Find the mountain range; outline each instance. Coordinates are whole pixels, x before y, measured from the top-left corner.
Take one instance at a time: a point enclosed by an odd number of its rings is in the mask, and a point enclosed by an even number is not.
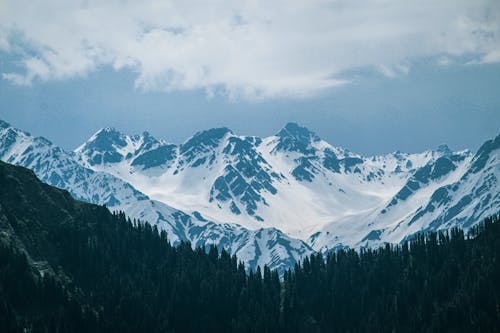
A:
[[[154,138],[151,134],[129,135],[112,128],[101,129],[75,150],[68,152],[43,138],[33,136],[0,120],[0,160],[32,169],[40,179],[49,184],[67,190],[77,199],[107,206],[112,210],[121,210],[131,217],[147,221],[166,231],[172,243],[187,239],[194,246],[217,244],[246,262],[249,269],[264,264],[282,271],[313,251],[329,252],[341,248],[376,247],[387,242],[398,243],[418,233],[458,227],[467,229],[488,216],[498,212],[500,201],[498,178],[500,174],[500,135],[484,143],[475,154],[467,150],[455,152],[444,145],[433,150],[412,154],[399,152],[367,157],[331,145],[306,128],[294,123],[286,124],[277,134],[265,138],[238,135],[226,128],[211,129],[197,133],[179,145]]]

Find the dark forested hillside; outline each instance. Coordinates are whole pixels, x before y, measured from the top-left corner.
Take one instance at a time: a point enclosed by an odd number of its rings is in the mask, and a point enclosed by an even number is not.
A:
[[[226,252],[218,253],[216,248],[192,250],[187,242],[172,248],[165,234],[147,224],[131,221],[122,214],[112,214],[106,208],[73,200],[68,193],[41,183],[31,171],[0,162],[0,332],[324,332],[489,332],[500,331],[500,222],[498,217],[489,219],[466,236],[458,229],[449,233],[420,236],[401,246],[388,246],[379,250],[341,251],[327,256],[313,255],[291,271],[286,272],[281,283],[277,274],[265,267],[254,272],[245,272],[244,266]]]
[[[475,227],[466,238],[461,230],[454,229],[450,232],[417,237],[409,243],[399,246],[387,246],[378,250],[350,251],[343,251],[329,255],[325,261],[320,254],[311,256],[292,272],[287,272],[284,279],[284,322],[288,332],[311,331],[325,332],[333,328],[338,331],[345,332],[359,331],[370,332],[490,332],[500,331],[500,221],[496,216]]]

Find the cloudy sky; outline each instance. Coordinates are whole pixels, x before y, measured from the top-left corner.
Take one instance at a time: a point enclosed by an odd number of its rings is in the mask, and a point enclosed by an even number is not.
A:
[[[500,133],[500,0],[428,0],[252,1],[131,1],[1,0],[0,8],[0,118],[50,139],[66,148],[73,148],[100,127],[113,126],[132,133],[148,130],[157,136],[175,142],[181,142],[197,130],[215,126],[227,126],[242,134],[271,135],[287,121],[297,121],[311,128],[332,144],[345,146],[360,153],[369,154],[396,150],[419,151],[446,142],[453,148],[475,148],[485,139]]]

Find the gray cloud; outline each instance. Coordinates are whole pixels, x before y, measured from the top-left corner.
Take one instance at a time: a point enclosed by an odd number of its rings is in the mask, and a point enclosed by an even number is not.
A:
[[[500,5],[498,1],[474,0],[368,0],[364,1],[350,0],[324,1],[315,0],[237,1],[214,0],[210,1],[90,1],[77,2],[61,0],[4,0],[0,5],[0,50],[13,53],[13,45],[22,36],[22,43],[37,51],[35,55],[21,54],[22,72],[3,73],[4,78],[16,84],[29,84],[34,80],[56,80],[83,76],[103,65],[109,65],[118,70],[125,68],[137,73],[135,87],[146,90],[180,90],[205,89],[209,94],[222,93],[230,97],[261,98],[280,96],[307,96],[347,82],[341,74],[345,71],[364,67],[372,67],[389,77],[404,75],[411,69],[411,60],[421,57],[435,57],[439,59],[450,59],[470,54],[479,62],[500,62]]]

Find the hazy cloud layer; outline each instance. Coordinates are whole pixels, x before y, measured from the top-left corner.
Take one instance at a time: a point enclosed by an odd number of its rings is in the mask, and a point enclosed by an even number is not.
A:
[[[235,97],[307,96],[343,83],[347,78],[342,72],[368,66],[389,77],[411,72],[411,60],[421,57],[434,57],[443,65],[465,55],[475,63],[500,61],[500,0],[398,0],[280,1],[188,1],[132,1],[2,0],[0,4],[0,50],[18,56],[21,67],[19,72],[3,73],[3,78],[24,86],[35,80],[52,80],[83,76],[103,65],[110,65],[117,69],[127,68],[137,73],[135,84],[138,89],[153,90],[178,90],[205,89],[209,94],[220,93]]]

